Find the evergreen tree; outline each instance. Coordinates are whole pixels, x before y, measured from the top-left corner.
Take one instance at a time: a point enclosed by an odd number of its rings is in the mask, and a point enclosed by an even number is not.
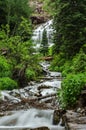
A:
[[[28,3],[30,1],[26,0],[3,0],[5,1],[0,0],[0,16],[1,20],[0,21],[0,25],[5,24],[3,25],[8,24],[10,25],[11,33],[14,35],[17,31],[17,29],[22,20],[21,17],[23,17],[27,19],[29,19],[31,12],[31,10]]]
[[[45,28],[43,31],[41,44],[40,47],[40,52],[45,56],[48,52],[48,43],[47,32]]]
[[[64,52],[66,57],[69,58],[73,56],[80,51],[80,49],[86,42],[86,0],[69,0],[71,1],[66,0],[62,1],[63,0],[55,0],[55,9],[56,9],[54,17],[54,27],[55,31],[54,38],[55,45],[54,48],[54,52],[58,53],[59,52],[61,51]]]
[[[2,1],[3,0],[0,0],[0,26],[2,24],[6,24],[6,18],[7,14],[6,5],[6,0]]]

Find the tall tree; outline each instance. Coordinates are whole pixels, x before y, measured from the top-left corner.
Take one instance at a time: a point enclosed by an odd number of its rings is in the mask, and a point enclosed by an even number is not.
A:
[[[54,21],[54,27],[55,31],[54,38],[55,45],[54,47],[54,51],[57,53],[61,51],[65,53],[66,57],[71,57],[75,55],[86,42],[86,0],[69,0],[71,1],[66,0],[62,1],[63,0],[55,0],[55,8],[56,12],[55,10]]]
[[[40,47],[40,52],[45,56],[48,52],[48,43],[47,32],[45,28],[43,31],[41,44]]]
[[[6,24],[6,18],[7,14],[6,7],[6,0],[2,1],[4,0],[0,0],[0,26],[2,24]]]
[[[3,0],[5,1],[0,0],[0,16],[1,20],[0,25],[3,24],[9,24],[13,34],[15,34],[19,25],[22,20],[21,17],[23,17],[29,19],[31,12],[31,10],[28,3],[30,2],[27,0]]]

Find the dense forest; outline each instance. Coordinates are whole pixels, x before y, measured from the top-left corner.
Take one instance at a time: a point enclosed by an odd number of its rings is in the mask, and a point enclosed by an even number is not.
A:
[[[71,107],[76,104],[76,102],[80,94],[82,89],[86,86],[86,0],[74,0],[70,1],[66,0],[62,1],[63,0],[43,0],[45,1],[39,0],[39,1],[43,3],[43,8],[49,15],[51,20],[52,18],[53,20],[53,25],[52,25],[54,30],[53,37],[53,41],[54,45],[52,47],[48,47],[47,34],[47,30],[44,29],[42,39],[41,46],[38,54],[36,51],[34,47],[33,42],[31,39],[34,27],[33,22],[32,24],[31,18],[34,9],[30,7],[29,2],[31,1],[25,0],[0,0],[0,90],[9,90],[20,87],[24,87],[28,82],[32,80],[36,80],[37,82],[38,77],[42,75],[42,70],[40,65],[39,64],[41,58],[40,57],[51,55],[53,58],[49,69],[54,71],[61,72],[64,79],[62,82],[62,86],[58,93],[59,102],[61,103],[61,107],[66,108],[70,106]]]

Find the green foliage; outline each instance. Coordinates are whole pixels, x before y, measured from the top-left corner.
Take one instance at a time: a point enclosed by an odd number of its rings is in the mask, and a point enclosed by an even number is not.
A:
[[[30,81],[31,80],[35,80],[36,79],[36,75],[34,70],[32,69],[27,69],[26,72],[26,78]]]
[[[46,29],[44,29],[42,37],[42,41],[40,47],[40,52],[45,56],[47,53],[48,55],[48,42],[47,33]]]
[[[58,94],[59,100],[61,104],[62,107],[64,108],[68,108],[69,106],[69,108],[74,106],[75,105],[78,98],[81,92],[81,91],[85,85],[86,83],[86,79],[84,74],[80,74],[74,75],[75,74],[71,74],[67,75],[67,77],[62,81],[62,85],[61,90],[59,90]]]
[[[63,66],[65,62],[64,54],[62,53],[57,54],[59,55],[54,55],[54,58],[52,62],[51,63],[50,69],[56,71],[61,71],[61,66]]]
[[[3,27],[1,31],[0,32],[0,54],[4,56],[2,57],[6,57],[6,60],[7,58],[10,65],[11,67],[12,65],[12,69],[10,71],[13,79],[17,80],[20,87],[21,85],[22,87],[26,85],[28,81],[27,82],[26,73],[27,68],[31,68],[32,70],[30,71],[34,71],[34,74],[35,72],[36,76],[38,76],[38,72],[40,72],[40,67],[37,66],[39,59],[38,61],[38,56],[39,55],[35,54],[35,50],[32,43],[31,38],[32,30],[30,22],[29,22],[24,18],[22,18],[22,21],[18,29],[17,35],[13,36],[8,35],[10,34],[10,30],[9,26]],[[9,72],[8,71],[7,72],[5,68],[5,73]],[[2,72],[3,74],[1,74],[2,76],[5,74]],[[10,77],[10,75],[5,75],[8,76]],[[7,64],[6,67],[8,66]],[[29,77],[28,79],[30,80]],[[5,55],[4,53],[5,51]]]
[[[63,77],[64,76],[68,76],[66,75],[70,73],[77,74],[78,73],[82,73],[86,72],[86,54],[82,51],[81,50],[78,54],[77,53],[75,57],[72,57],[74,58],[70,61],[66,61],[62,67],[62,71],[61,69],[62,72]],[[61,68],[61,67],[60,66],[60,68]]]
[[[86,45],[85,43],[82,47],[83,52],[86,54]]]
[[[51,0],[53,1],[49,0],[42,0],[44,1],[40,0],[43,2],[44,6],[43,8],[48,12],[48,15],[49,13],[52,17],[55,12],[55,1]]]
[[[21,21],[22,20],[18,28],[18,35],[22,37],[22,41],[25,41],[30,40],[32,34],[32,30],[31,21],[29,19],[29,21],[23,17],[21,17]]]
[[[61,67],[59,67],[63,69],[61,69],[62,73],[63,78],[64,77],[71,73],[73,73],[72,62],[70,61],[65,61],[64,65]]]
[[[73,63],[72,68],[74,72],[75,73],[83,72],[81,73],[86,72],[86,54],[82,51],[80,51],[80,53],[76,55],[73,59]]]
[[[49,54],[51,57],[53,53],[52,50],[53,47],[52,46],[48,48],[49,50]]]
[[[28,3],[30,2],[27,0],[3,0],[5,1],[0,0],[0,19],[1,17],[0,25],[4,24],[5,26],[6,24],[10,25],[11,33],[11,34],[15,35],[13,34],[16,34],[17,30],[19,25],[22,20],[21,18],[23,15],[23,17],[28,19],[30,17],[31,11],[31,10]]]
[[[62,52],[64,53],[66,58],[70,58],[77,54],[80,50],[80,49],[86,42],[86,36],[85,38],[86,29],[85,24],[86,26],[86,7],[84,6],[86,3],[86,1],[82,0],[83,1],[68,1],[56,0],[54,1],[55,5],[55,11],[54,20],[53,24],[55,32],[54,35],[54,40],[55,44],[54,49],[54,53]]]
[[[51,63],[50,69],[56,71],[61,71],[62,72],[62,76],[64,77],[68,75],[67,74],[71,73],[75,74],[80,72],[83,73],[81,72],[86,72],[86,54],[82,51],[81,51],[77,54],[75,54],[77,55],[72,58],[74,59],[68,60],[64,58],[64,56],[65,58],[64,53],[59,53],[58,55],[54,55],[54,58],[52,62]]]
[[[12,75],[12,67],[8,62],[6,58],[2,56],[0,56],[0,77],[11,77]]]
[[[4,78],[0,78],[0,90],[11,90],[17,88],[18,86],[16,82],[8,77],[2,77]]]

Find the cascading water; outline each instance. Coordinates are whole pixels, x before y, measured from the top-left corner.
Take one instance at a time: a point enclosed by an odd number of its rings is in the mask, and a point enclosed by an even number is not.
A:
[[[40,42],[41,44],[43,30],[46,29],[47,32],[48,44],[50,46],[54,45],[53,44],[53,42],[52,37],[53,39],[52,35],[53,37],[52,33],[53,35],[53,30],[52,26],[53,20],[50,20],[44,24],[40,25],[38,28],[34,30],[33,34],[32,39],[34,42],[34,44],[37,46],[34,48],[39,48],[40,46]]]
[[[30,128],[30,129],[42,127],[45,126],[43,127],[47,127],[51,130],[64,130],[64,127],[62,127],[58,125],[59,126],[55,125],[55,127],[52,123],[53,119],[53,110],[44,110],[34,109],[30,109],[26,111],[24,111],[12,112],[11,115],[10,115],[0,118],[0,130],[22,130],[26,128]]]
[[[9,125],[9,128],[14,128],[12,127],[21,128],[36,128],[42,126],[48,126],[52,125],[53,110],[42,110],[34,109],[30,109],[26,111],[23,111],[13,112],[11,115],[3,117],[0,119],[0,124],[2,127],[3,128],[8,128]]]
[[[54,110],[47,109],[47,110],[36,109],[34,108],[30,109],[26,109],[26,111],[23,107],[23,110],[11,111],[10,112],[8,115],[1,116],[0,119],[0,130],[29,130],[34,128],[43,127],[47,127],[51,130],[64,130],[64,127],[62,127],[58,125],[53,125],[53,116]],[[56,90],[61,87],[61,81],[56,79],[59,76],[61,76],[61,74],[56,72],[51,72],[48,70],[49,64],[44,62],[45,63],[41,63],[41,65],[46,72],[47,73],[45,77],[46,78],[51,78],[48,80],[44,80],[38,83],[32,82],[33,83],[29,85],[23,89],[14,90],[10,91],[2,91],[1,93],[2,97],[1,95],[2,100],[6,102],[10,101],[10,103],[19,103],[21,102],[21,98],[27,99],[28,98],[37,98],[36,95],[38,95],[39,91],[40,91],[42,97],[47,95],[54,94],[58,91]],[[37,46],[40,46],[40,44],[42,36],[43,29],[45,28],[47,31],[48,38],[49,44],[52,44],[52,41],[50,37],[52,37],[52,35],[51,35],[53,30],[52,27],[52,20],[51,20],[37,28],[34,32],[34,36],[31,38],[33,39],[35,44],[37,44]],[[42,99],[44,100],[40,100],[39,102],[43,102],[46,100]],[[45,89],[41,88],[41,86],[45,86]],[[1,106],[0,107],[3,109],[3,106]],[[48,97],[51,98],[52,101],[52,97]],[[49,106],[50,108],[50,104],[49,102]],[[14,108],[13,110],[15,110]]]

